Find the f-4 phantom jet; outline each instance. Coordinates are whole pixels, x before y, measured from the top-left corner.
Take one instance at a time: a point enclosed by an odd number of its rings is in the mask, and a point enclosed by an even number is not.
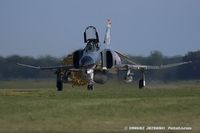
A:
[[[104,83],[107,79],[107,73],[115,71],[116,73],[120,71],[125,71],[126,73],[124,79],[128,82],[133,82],[133,71],[138,71],[142,74],[139,80],[139,88],[145,87],[145,71],[151,69],[165,69],[190,63],[192,62],[183,62],[171,64],[156,66],[141,65],[136,63],[129,57],[117,51],[110,49],[109,47],[111,39],[111,20],[108,20],[107,23],[105,37],[103,43],[100,43],[98,33],[94,26],[88,26],[85,30],[84,35],[84,39],[85,47],[81,49],[75,51],[69,55],[62,61],[62,65],[56,66],[45,66],[47,67],[35,66],[18,63],[17,64],[24,67],[41,70],[55,70],[55,73],[57,76],[56,86],[58,91],[63,91],[63,83],[68,83],[72,82],[73,85],[87,85],[87,90],[93,90],[95,83]],[[122,60],[127,60],[125,61],[129,63],[122,63]]]

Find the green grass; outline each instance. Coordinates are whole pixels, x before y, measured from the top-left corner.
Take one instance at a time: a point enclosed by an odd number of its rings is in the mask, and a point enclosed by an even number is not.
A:
[[[193,128],[192,132],[200,132],[200,84],[193,81],[154,85],[150,84],[146,89],[140,90],[134,85],[114,82],[110,82],[104,85],[96,85],[94,91],[88,91],[83,87],[78,87],[72,88],[71,85],[65,85],[63,92],[57,92],[54,86],[54,81],[34,81],[28,80],[26,81],[0,81],[0,133],[35,133],[76,132],[129,132],[124,130],[125,125],[126,126],[189,126]],[[168,133],[173,131],[164,131]]]

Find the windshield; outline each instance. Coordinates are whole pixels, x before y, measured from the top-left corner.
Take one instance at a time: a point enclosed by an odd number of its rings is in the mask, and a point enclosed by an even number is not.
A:
[[[84,33],[84,37],[85,43],[89,42],[93,42],[98,43],[99,41],[98,34],[95,27],[91,26],[87,27]]]
[[[86,52],[93,52],[98,51],[99,48],[97,42],[96,44],[89,42],[86,46],[85,48]]]

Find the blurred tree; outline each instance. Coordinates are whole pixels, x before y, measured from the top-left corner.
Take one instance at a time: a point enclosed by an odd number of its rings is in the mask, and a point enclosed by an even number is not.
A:
[[[184,66],[179,69],[178,73],[179,77],[177,78],[184,79],[200,79],[200,51],[197,51],[193,52],[189,52],[183,57],[183,61],[192,61],[192,63]]]

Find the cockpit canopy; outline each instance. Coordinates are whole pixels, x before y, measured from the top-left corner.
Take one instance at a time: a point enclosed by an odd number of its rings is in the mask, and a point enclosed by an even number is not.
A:
[[[99,43],[99,40],[98,33],[95,27],[93,26],[89,26],[85,29],[84,36],[84,42],[86,43],[90,42],[95,43]]]

